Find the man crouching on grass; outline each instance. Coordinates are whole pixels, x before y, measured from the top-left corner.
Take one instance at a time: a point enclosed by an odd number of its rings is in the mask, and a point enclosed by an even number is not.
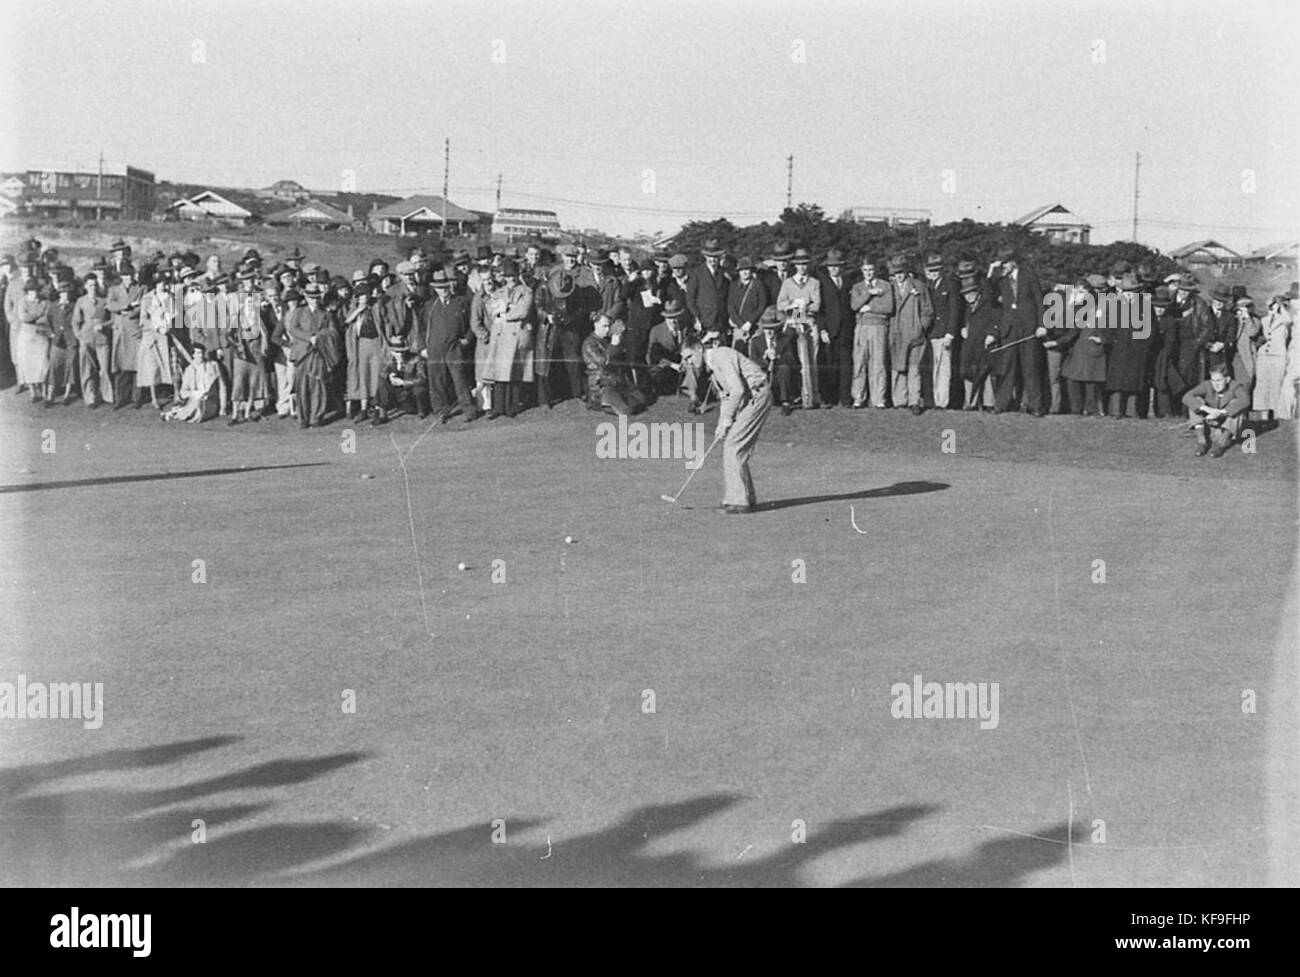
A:
[[[768,377],[763,367],[729,346],[721,345],[721,331],[713,328],[703,336],[705,362],[721,392],[720,414],[716,434],[716,440],[723,440],[724,487],[724,501],[719,511],[726,514],[747,514],[755,509],[756,495],[748,463],[762,426],[772,406],[772,399]],[[782,316],[774,306],[768,306],[760,319],[760,327],[781,322]]]
[[[1192,427],[1197,432],[1199,443],[1194,453],[1198,458],[1209,452],[1216,458],[1226,453],[1240,432],[1242,417],[1250,407],[1250,396],[1243,384],[1230,378],[1226,365],[1215,365],[1210,370],[1209,379],[1195,386],[1184,395],[1183,402],[1188,408],[1193,420]]]

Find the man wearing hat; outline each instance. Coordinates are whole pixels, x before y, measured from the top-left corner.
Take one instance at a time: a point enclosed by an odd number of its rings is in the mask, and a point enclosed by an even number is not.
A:
[[[793,334],[786,332],[783,327],[783,320],[779,312],[765,318],[766,307],[758,316],[755,331],[745,352],[749,359],[763,366],[769,378],[769,386],[774,379],[783,417],[793,412],[792,397],[793,378],[798,367],[798,361],[793,344]]]
[[[676,300],[684,309],[684,316],[679,324],[682,328],[694,331],[697,325],[694,314],[690,312],[687,296],[690,285],[690,277],[689,260],[685,254],[678,253],[671,256],[669,260],[669,276],[661,285],[659,295],[662,304],[671,299]]]
[[[134,359],[131,364],[136,387],[135,402],[137,407],[143,406],[143,391],[148,390],[153,407],[160,408],[158,385],[174,385],[171,350],[168,338],[177,318],[174,292],[166,280],[161,278],[155,281],[154,291],[140,296],[140,306],[137,319],[138,337]],[[226,399],[226,394],[219,392],[222,400]]]
[[[123,408],[133,401],[140,407],[143,403],[143,391],[136,392],[137,364],[142,329],[141,312],[145,291],[136,281],[134,268],[129,261],[118,266],[119,280],[107,290],[106,304],[113,317],[113,343],[111,359],[117,370],[115,381],[115,410]]]
[[[728,320],[735,348],[745,351],[749,349],[751,340],[758,338],[758,320],[770,302],[764,284],[758,274],[753,259],[747,256],[739,259],[737,266],[737,280],[728,287]]]
[[[790,276],[791,271],[789,263],[793,255],[793,249],[787,241],[778,241],[766,259],[765,266],[760,275],[768,295],[775,301],[785,280]]]
[[[504,284],[492,294],[487,307],[491,320],[489,340],[481,380],[492,384],[490,419],[494,419],[504,414],[514,418],[522,409],[522,386],[534,382],[532,349],[533,341],[533,292],[521,282],[518,264],[512,259],[505,259],[500,266]]]
[[[371,426],[379,426],[388,423],[393,412],[405,402],[409,402],[408,410],[415,412],[421,418],[427,417],[431,411],[429,401],[427,379],[422,360],[411,352],[404,337],[395,337],[386,346],[388,360],[381,375],[379,391],[379,410]]]
[[[1153,371],[1153,382],[1156,392],[1156,417],[1173,416],[1184,393],[1196,383],[1198,356],[1196,341],[1189,321],[1183,316],[1169,285],[1163,284],[1156,287],[1152,295],[1152,309],[1156,321],[1155,332],[1158,344]]]
[[[1131,409],[1133,416],[1144,419],[1148,416],[1147,380],[1151,359],[1152,311],[1149,306],[1150,296],[1141,292],[1141,284],[1132,270],[1121,274],[1118,286],[1118,299],[1104,304],[1105,325],[1110,339],[1106,378],[1106,389],[1109,399],[1109,416],[1118,419],[1127,418]]]
[[[715,237],[704,241],[701,252],[703,262],[690,273],[686,290],[686,304],[701,331],[717,331],[725,336],[728,331],[728,281],[721,266],[721,260],[726,252]]]
[[[548,277],[548,286],[554,296],[563,290],[566,294],[563,304],[553,307],[554,321],[552,346],[565,368],[570,397],[580,398],[584,396],[581,344],[591,327],[591,314],[599,308],[600,298],[595,289],[595,281],[589,269],[579,267],[577,250],[571,243],[560,246],[561,266],[552,269]],[[563,276],[568,276],[572,281],[566,289]]]
[[[1043,387],[1044,353],[1040,343],[1028,338],[1036,335],[1042,326],[1042,290],[1035,273],[1021,265],[1018,254],[1012,249],[1004,247],[990,267],[989,276],[994,304],[998,308],[1002,347],[1024,339],[1015,346],[993,354],[999,359],[995,372],[1000,373],[995,411],[1002,412],[1009,410],[1016,391],[1020,389],[1020,408],[1036,417],[1044,416]]]
[[[930,253],[925,262],[926,285],[934,312],[933,327],[928,336],[933,405],[937,409],[947,409],[950,402],[952,379],[952,363],[956,352],[953,347],[958,344],[965,306],[958,281],[945,271],[942,256]]]
[[[711,329],[704,333],[704,361],[720,393],[721,401],[715,439],[723,441],[724,495],[720,512],[727,514],[747,514],[753,512],[757,501],[749,464],[758,436],[773,403],[768,376],[764,368],[730,346],[723,345],[721,330]],[[760,317],[760,325],[769,321],[780,321],[782,313],[770,306]]]
[[[611,321],[620,320],[626,315],[626,306],[623,283],[618,276],[618,270],[614,262],[607,258],[590,265],[595,290],[599,297],[599,306],[590,313],[593,325],[597,315],[604,315]]]
[[[63,391],[62,404],[67,405],[72,403],[78,370],[78,343],[72,323],[74,280],[64,280],[56,285],[57,298],[48,308],[51,343],[46,393],[46,405],[51,407],[60,387]]]
[[[441,267],[433,271],[430,281],[434,294],[424,305],[415,345],[418,353],[425,361],[431,410],[440,415],[440,420],[444,422],[459,410],[468,424],[481,415],[472,394],[473,348],[475,337],[470,328],[470,302],[463,296],[454,294],[454,283]]]
[[[1253,300],[1247,295],[1238,295],[1233,304],[1235,319],[1231,335],[1232,365],[1233,377],[1245,387],[1248,393],[1253,393],[1255,382],[1255,347],[1262,330],[1261,321],[1255,313]]]
[[[319,427],[324,424],[328,381],[341,360],[337,327],[332,315],[323,308],[323,290],[318,282],[309,282],[303,291],[306,307],[292,309],[287,318],[286,331],[291,341],[290,356],[295,365],[296,394],[299,407],[301,428]]]
[[[678,299],[671,298],[664,302],[661,314],[663,320],[651,330],[648,341],[647,359],[651,381],[656,391],[661,394],[680,392],[688,396],[688,411],[696,414],[699,410],[702,381],[701,370],[695,357],[687,355],[697,342],[685,323],[689,314]]]
[[[889,323],[894,314],[894,292],[891,283],[881,276],[881,270],[870,256],[864,256],[861,262],[861,279],[851,288],[849,306],[855,317],[851,403],[854,409],[867,407],[869,391],[872,407],[884,409],[889,388],[887,361]]]
[[[1066,293],[1067,311],[1066,327],[1056,341],[1064,348],[1060,373],[1067,387],[1069,407],[1077,416],[1104,417],[1106,366],[1106,351],[1113,338],[1095,311],[1097,290],[1105,287],[1105,279],[1098,275],[1081,277]]]
[[[895,408],[909,407],[913,415],[920,415],[923,411],[921,380],[921,364],[926,347],[926,338],[933,326],[934,313],[928,290],[911,273],[907,259],[900,255],[890,258],[889,265],[894,302],[894,311],[889,328],[889,350],[892,379],[892,401]]]
[[[72,323],[77,337],[80,356],[80,375],[82,396],[87,406],[93,409],[100,403],[113,404],[114,398],[111,378],[112,360],[112,316],[96,276],[92,272],[84,277],[84,293],[74,305]]]
[[[799,247],[791,257],[795,272],[781,284],[776,303],[777,310],[786,315],[786,329],[793,334],[795,347],[800,365],[800,383],[802,406],[808,409],[817,409],[821,403],[818,387],[818,359],[823,331],[820,327],[821,299],[820,282],[809,274],[813,258],[806,248]]]
[[[132,253],[131,247],[118,238],[111,244],[109,265],[113,274],[120,277],[122,266],[130,261]]]
[[[824,356],[825,366],[821,388],[822,401],[829,407],[840,405],[852,407],[853,353],[855,326],[855,317],[851,305],[851,290],[844,272],[844,253],[838,249],[830,249],[822,262],[822,272],[819,276],[822,310],[821,324],[823,333],[828,340]]]

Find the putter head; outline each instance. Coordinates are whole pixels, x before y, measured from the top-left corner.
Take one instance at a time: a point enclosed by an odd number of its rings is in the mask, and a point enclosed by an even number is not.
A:
[[[676,499],[672,496],[665,494],[661,495],[661,500],[671,503],[675,503]]]

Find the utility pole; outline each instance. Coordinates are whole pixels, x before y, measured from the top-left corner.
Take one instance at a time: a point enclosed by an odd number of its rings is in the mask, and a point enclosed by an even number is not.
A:
[[[1140,161],[1140,152],[1135,154],[1134,188],[1133,207],[1133,218],[1132,239],[1134,243],[1138,243],[1138,219],[1139,183]]]
[[[787,209],[792,208],[792,189],[793,167],[793,156],[792,154],[787,157]]]
[[[103,197],[103,181],[104,157],[101,149],[99,159],[96,198],[96,221],[102,221],[102,206],[101,202]]]
[[[501,194],[503,174],[499,173],[498,176],[496,188],[496,199],[495,208],[498,213],[501,209]]]
[[[442,234],[445,239],[447,228],[447,202],[449,178],[450,150],[450,141],[448,136],[445,140],[444,157],[444,174],[442,200]]]

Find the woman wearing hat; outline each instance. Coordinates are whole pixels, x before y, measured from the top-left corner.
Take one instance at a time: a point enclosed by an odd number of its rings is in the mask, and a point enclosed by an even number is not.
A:
[[[50,325],[48,301],[41,297],[38,279],[33,277],[24,282],[24,293],[18,309],[19,323],[15,364],[19,370],[19,375],[28,387],[32,404],[40,402],[49,371],[49,355],[52,334]]]
[[[358,284],[355,294],[355,304],[345,318],[346,330],[344,340],[346,355],[346,414],[349,419],[367,417],[377,409],[381,372],[387,359],[384,347],[384,331],[368,285]]]
[[[142,330],[141,319],[145,288],[136,282],[133,266],[128,261],[119,267],[120,280],[108,289],[106,301],[108,309],[113,315],[113,343],[112,360],[117,369],[114,411],[135,400],[136,407],[143,406],[142,393],[137,397],[136,379],[138,371],[139,346]]]
[[[1290,417],[1289,413],[1283,415],[1283,381],[1286,371],[1287,350],[1291,340],[1293,323],[1286,296],[1277,294],[1270,302],[1267,315],[1260,324],[1260,344],[1255,352],[1255,386],[1252,399],[1252,409],[1256,411],[1269,411],[1275,416]]]
[[[157,386],[163,384],[170,385],[174,383],[168,335],[175,320],[174,297],[166,280],[158,280],[153,291],[143,298],[141,309],[141,331],[136,360],[136,386],[142,390],[148,389],[154,409],[160,408]]]
[[[1075,414],[1100,417],[1104,415],[1104,384],[1106,377],[1106,350],[1110,337],[1104,329],[1099,328],[1096,319],[1096,290],[1086,278],[1081,278],[1067,293],[1068,313],[1071,323],[1068,333],[1059,340],[1065,351],[1061,366],[1061,377],[1065,381],[1070,408]]]

